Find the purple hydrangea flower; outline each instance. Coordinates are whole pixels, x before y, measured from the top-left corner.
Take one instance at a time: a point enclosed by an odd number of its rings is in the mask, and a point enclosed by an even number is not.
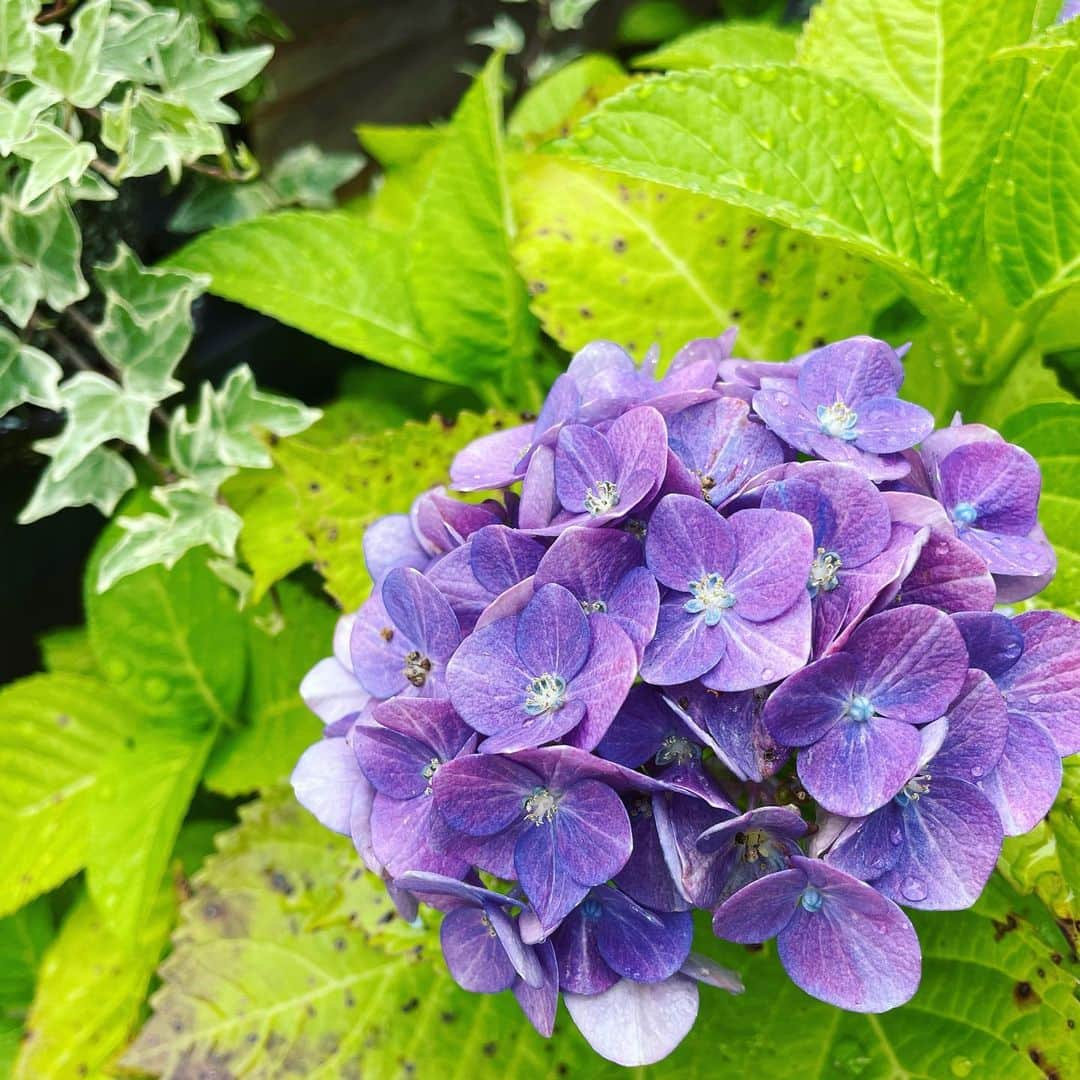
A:
[[[981,778],[991,773],[1002,755],[1008,725],[1004,701],[985,672],[971,670],[961,693],[945,716],[921,729],[921,749],[916,771],[892,801],[844,830],[826,861],[852,875],[872,882],[877,890],[896,903],[931,909],[957,909],[969,907],[980,895],[1000,853],[1004,833],[994,805],[976,785]]]
[[[807,791],[830,812],[851,817],[863,816],[880,807],[899,792],[915,772],[921,750],[916,726],[941,716],[962,689],[968,668],[968,654],[959,631],[948,616],[930,607],[913,605],[887,611],[866,620],[853,632],[843,650],[815,662],[790,677],[772,694],[764,710],[765,723],[775,738],[787,745],[799,747],[798,774]]]
[[[1013,602],[1036,594],[1049,579],[1057,565],[1054,553],[1038,525],[1037,512],[1042,480],[1038,465],[1028,452],[1004,441],[1000,435],[980,425],[955,425],[937,432],[926,440],[922,453],[932,493],[948,514],[960,539],[984,559],[999,585],[998,601]]]
[[[923,539],[918,530],[892,520],[885,496],[863,475],[851,466],[826,463],[808,463],[790,467],[785,478],[768,484],[761,495],[762,508],[789,511],[808,520],[813,530],[814,556],[807,583],[814,611],[813,650],[819,656],[847,629],[862,619],[885,588],[912,568]]]
[[[923,408],[896,397],[903,380],[903,368],[895,351],[884,342],[865,337],[855,337],[817,350],[801,364],[795,389],[761,389],[754,394],[753,407],[769,428],[794,448],[824,460],[853,463],[875,481],[906,475],[909,466],[898,454],[922,441],[933,429],[933,416]]]
[[[646,562],[658,581],[670,591],[661,604],[656,636],[646,649],[640,672],[644,680],[665,686],[683,683],[700,676],[707,687],[732,692],[761,686],[790,674],[806,662],[810,648],[810,604],[805,584],[813,558],[812,532],[804,519],[782,511],[746,510],[726,519],[703,501],[686,495],[668,495],[657,505],[646,537]]]
[[[782,442],[760,422],[751,418],[747,403],[737,398],[722,397],[687,409],[675,415],[669,423],[669,444],[680,460],[697,479],[703,497],[714,506],[722,506],[758,474],[785,461],[785,452]]]
[[[899,907],[868,885],[819,861],[795,855],[791,868],[763,877],[731,896],[714,914],[713,926],[717,936],[743,944],[761,943],[776,936],[779,959],[792,980],[809,995],[851,1011],[877,1013],[900,1006],[913,996],[921,976],[921,956],[914,928]]]
[[[620,531],[605,529],[571,528],[562,533],[540,561],[535,573],[535,588],[554,582],[569,590],[579,602],[584,612],[595,621],[611,620],[624,631],[633,642],[639,655],[655,633],[659,607],[659,591],[652,574],[644,565],[644,548],[635,537]]]
[[[487,753],[525,749],[565,737],[571,744],[590,749],[599,742],[634,681],[637,665],[634,644],[613,620],[590,620],[573,594],[561,585],[551,583],[540,587],[519,615],[499,619],[475,631],[458,648],[447,668],[450,697],[461,716],[477,731],[488,736],[480,748]]]
[[[350,647],[353,668],[362,685],[375,697],[385,699],[401,694],[426,697],[445,697],[445,671],[447,662],[462,639],[458,620],[446,599],[432,583],[414,568],[400,567],[388,571],[378,594],[369,598],[359,611],[351,632]]]
[[[545,934],[550,933],[593,887],[614,878],[629,858],[632,841],[628,814],[616,790],[650,790],[649,780],[576,749],[561,747],[512,755],[475,755],[458,759],[440,768],[432,781],[436,805],[452,828],[474,842],[460,847],[470,853],[478,866],[501,877],[518,880]]]
[[[372,697],[355,676],[349,645],[355,614],[341,615],[336,624],[333,636],[333,655],[318,662],[304,677],[300,685],[299,692],[306,705],[331,729],[331,734],[345,734],[355,717],[366,710]]]

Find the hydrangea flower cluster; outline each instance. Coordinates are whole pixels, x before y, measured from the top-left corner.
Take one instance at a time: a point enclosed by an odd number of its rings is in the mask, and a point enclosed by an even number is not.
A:
[[[292,778],[298,799],[329,828],[348,835],[409,918],[420,900],[443,910],[440,941],[452,977],[471,992],[512,991],[534,1027],[550,1036],[559,998],[596,1051],[621,1064],[647,1064],[668,1054],[694,1024],[700,982],[740,993],[740,977],[692,950],[694,908],[708,912],[716,936],[740,944],[776,939],[780,963],[806,993],[849,1010],[879,1013],[907,1002],[920,983],[920,945],[904,908],[965,909],[981,894],[1005,837],[1031,829],[1049,809],[1061,781],[1061,757],[1080,751],[1080,625],[1053,611],[1002,614],[994,605],[1034,596],[1054,572],[1055,557],[1037,521],[1040,473],[1032,457],[988,428],[959,422],[935,433],[930,413],[899,398],[903,353],[866,336],[834,343],[783,364],[733,360],[731,334],[687,344],[658,379],[654,354],[639,367],[619,346],[597,341],[576,354],[535,421],[476,440],[455,459],[451,478],[458,491],[502,494],[469,503],[436,489],[367,530],[363,551],[375,586],[368,602],[338,622],[333,655],[311,670],[300,692],[326,725],[325,738],[305,752]]]

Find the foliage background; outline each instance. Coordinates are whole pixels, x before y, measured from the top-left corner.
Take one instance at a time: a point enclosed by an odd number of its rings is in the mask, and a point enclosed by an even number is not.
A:
[[[596,1059],[565,1020],[547,1044],[523,1024],[511,999],[468,996],[443,971],[432,926],[403,926],[350,850],[298,809],[280,783],[319,728],[295,695],[300,676],[327,651],[336,605],[355,608],[370,588],[358,551],[362,527],[442,479],[456,447],[535,406],[570,350],[608,336],[639,354],[655,340],[667,358],[682,341],[739,323],[741,353],[775,359],[860,331],[914,343],[904,392],[946,421],[954,410],[996,426],[1037,455],[1044,470],[1043,520],[1062,565],[1042,603],[1080,614],[1077,423],[1080,109],[1075,31],[1049,29],[1058,5],[1008,0],[989,10],[950,0],[823,0],[800,41],[797,4],[725,3],[718,28],[712,4],[599,5],[578,33],[539,29],[531,5],[500,8],[526,28],[523,52],[509,58],[512,93],[482,43],[466,52],[479,78],[432,76],[464,100],[361,124],[356,133],[373,162],[335,210],[268,211],[273,172],[218,190],[190,174],[177,193],[155,180],[139,196],[148,225],[124,235],[146,261],[208,276],[212,293],[273,317],[271,324],[210,297],[195,304],[195,341],[179,369],[189,390],[246,360],[266,386],[325,409],[317,424],[287,439],[264,438],[268,469],[243,468],[225,481],[220,497],[241,520],[236,579],[224,583],[197,546],[170,570],[152,565],[98,592],[98,567],[122,530],[111,521],[81,565],[100,520],[88,509],[4,533],[8,676],[30,674],[0,692],[0,1076],[610,1076],[624,1071]],[[924,984],[910,1006],[879,1017],[852,1016],[810,1000],[790,984],[771,952],[716,943],[704,928],[698,942],[745,976],[744,997],[705,992],[697,1030],[652,1076],[929,1078],[1080,1077],[1076,944],[1080,914],[1080,765],[1070,762],[1059,804],[1033,834],[1009,842],[997,876],[972,912],[916,915],[925,955]],[[280,31],[253,3],[190,2],[217,42]],[[3,435],[15,463],[41,464],[28,447],[56,421],[29,405]],[[471,34],[514,47],[484,9],[455,22],[455,49]],[[618,48],[618,60],[592,51],[543,79],[544,61],[575,41]],[[180,249],[161,226],[181,205],[200,237]],[[3,487],[13,515],[29,495],[11,463]],[[84,232],[111,247],[121,226],[108,214]],[[146,473],[123,513],[150,511]],[[64,574],[86,578],[80,601],[62,599]]]

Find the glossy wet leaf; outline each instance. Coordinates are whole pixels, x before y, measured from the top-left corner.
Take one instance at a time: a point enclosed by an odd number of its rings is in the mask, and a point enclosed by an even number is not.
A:
[[[58,479],[56,470],[51,464],[42,473],[30,500],[19,513],[18,520],[20,524],[28,524],[69,507],[93,505],[104,515],[111,515],[121,498],[136,485],[136,472],[119,452],[98,445],[67,474]]]
[[[45,408],[58,408],[61,402],[58,386],[63,374],[62,368],[52,357],[40,350],[24,343],[4,328],[0,326],[0,416],[22,403],[32,403]]]
[[[663,45],[659,49],[634,58],[633,67],[666,70],[688,70],[726,64],[750,65],[764,63],[785,63],[795,60],[796,34],[790,29],[757,22],[726,21],[688,32]]]

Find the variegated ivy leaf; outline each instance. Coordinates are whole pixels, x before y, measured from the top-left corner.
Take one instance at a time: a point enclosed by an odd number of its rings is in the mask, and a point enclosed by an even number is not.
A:
[[[35,449],[53,458],[50,468],[55,481],[63,480],[96,448],[112,439],[120,439],[145,453],[149,451],[148,432],[150,416],[155,404],[153,398],[133,394],[111,380],[95,372],[79,372],[60,387],[61,404],[68,417],[63,430],[57,437],[35,443]]]
[[[88,0],[78,8],[71,22],[71,33],[64,39],[62,26],[57,24],[34,28],[34,61],[31,75],[35,82],[54,89],[68,102],[82,108],[91,108],[100,104],[120,79],[120,75],[103,69],[100,62],[110,4],[108,0]]]
[[[94,340],[102,355],[119,370],[124,386],[134,393],[163,399],[183,388],[171,375],[189,346],[193,331],[190,311],[193,300],[207,287],[210,278],[181,271],[144,267],[134,252],[121,242],[113,262],[96,268],[96,277],[105,294],[106,303],[103,321],[94,332]]]
[[[121,3],[114,2],[108,18],[100,62],[102,69],[120,75],[124,80],[141,84],[154,81],[152,62],[158,44],[173,32],[179,19],[179,14],[176,10],[156,8],[139,0],[125,0]]]
[[[65,183],[63,186],[68,202],[89,201],[102,202],[115,200],[118,194],[116,190],[100,173],[90,170],[85,173],[74,183]]]
[[[232,371],[222,387],[217,391],[208,383],[203,384],[199,405],[193,421],[189,419],[186,406],[178,408],[172,418],[169,433],[170,456],[175,467],[205,489],[213,490],[238,467],[269,468],[272,463],[270,455],[255,433],[260,429],[282,437],[306,430],[322,413],[290,399],[257,391],[251,369],[244,365]]]
[[[233,123],[239,120],[238,114],[219,99],[249,83],[267,63],[272,53],[272,46],[261,46],[240,50],[224,55],[208,55],[199,48],[199,23],[189,15],[180,21],[170,37],[159,45],[154,63],[156,81],[169,98],[184,103],[200,120],[218,123]]]
[[[136,484],[136,475],[130,464],[116,451],[100,446],[93,450],[69,473],[61,479],[56,478],[55,463],[51,464],[41,477],[30,501],[17,518],[20,524],[27,524],[50,515],[68,507],[93,505],[106,516],[111,515],[121,497]]]
[[[57,409],[61,403],[58,386],[63,374],[62,368],[51,356],[22,342],[14,335],[0,326],[0,417],[22,403],[33,403],[44,408]]]
[[[64,197],[55,191],[29,209],[21,209],[16,201],[6,196],[0,196],[0,310],[18,326],[26,325],[37,303],[43,301],[59,312],[87,295],[88,287],[80,271],[81,238],[78,225]]]
[[[4,89],[4,97],[0,97],[0,155],[8,156],[15,146],[30,135],[39,117],[51,106],[59,100],[59,95],[52,89],[21,81]]]
[[[62,129],[46,122],[38,121],[29,136],[14,147],[15,155],[32,162],[22,188],[22,205],[26,207],[62,181],[74,184],[80,179],[96,156],[96,149],[91,143],[77,141]]]
[[[268,180],[282,205],[297,205],[317,209],[332,209],[335,205],[334,194],[337,189],[360,172],[366,160],[361,153],[326,153],[313,143],[307,143],[296,147],[284,155],[271,170]]]
[[[103,144],[119,156],[114,175],[117,180],[155,174],[166,168],[173,182],[178,181],[184,164],[205,156],[224,153],[225,145],[220,129],[216,124],[199,118],[187,105],[169,100],[157,93],[140,88],[128,91],[122,103],[103,106],[101,136]]]
[[[177,485],[155,488],[151,496],[166,510],[165,514],[150,513],[134,517],[119,517],[118,522],[126,534],[107,551],[100,562],[96,586],[98,593],[106,591],[117,580],[157,563],[171,569],[188,550],[206,544],[219,556],[231,560],[243,519],[213,496],[182,481]]]
[[[39,0],[0,0],[0,71],[12,74],[28,74],[34,66],[34,34],[36,30],[33,20],[40,6]]]

